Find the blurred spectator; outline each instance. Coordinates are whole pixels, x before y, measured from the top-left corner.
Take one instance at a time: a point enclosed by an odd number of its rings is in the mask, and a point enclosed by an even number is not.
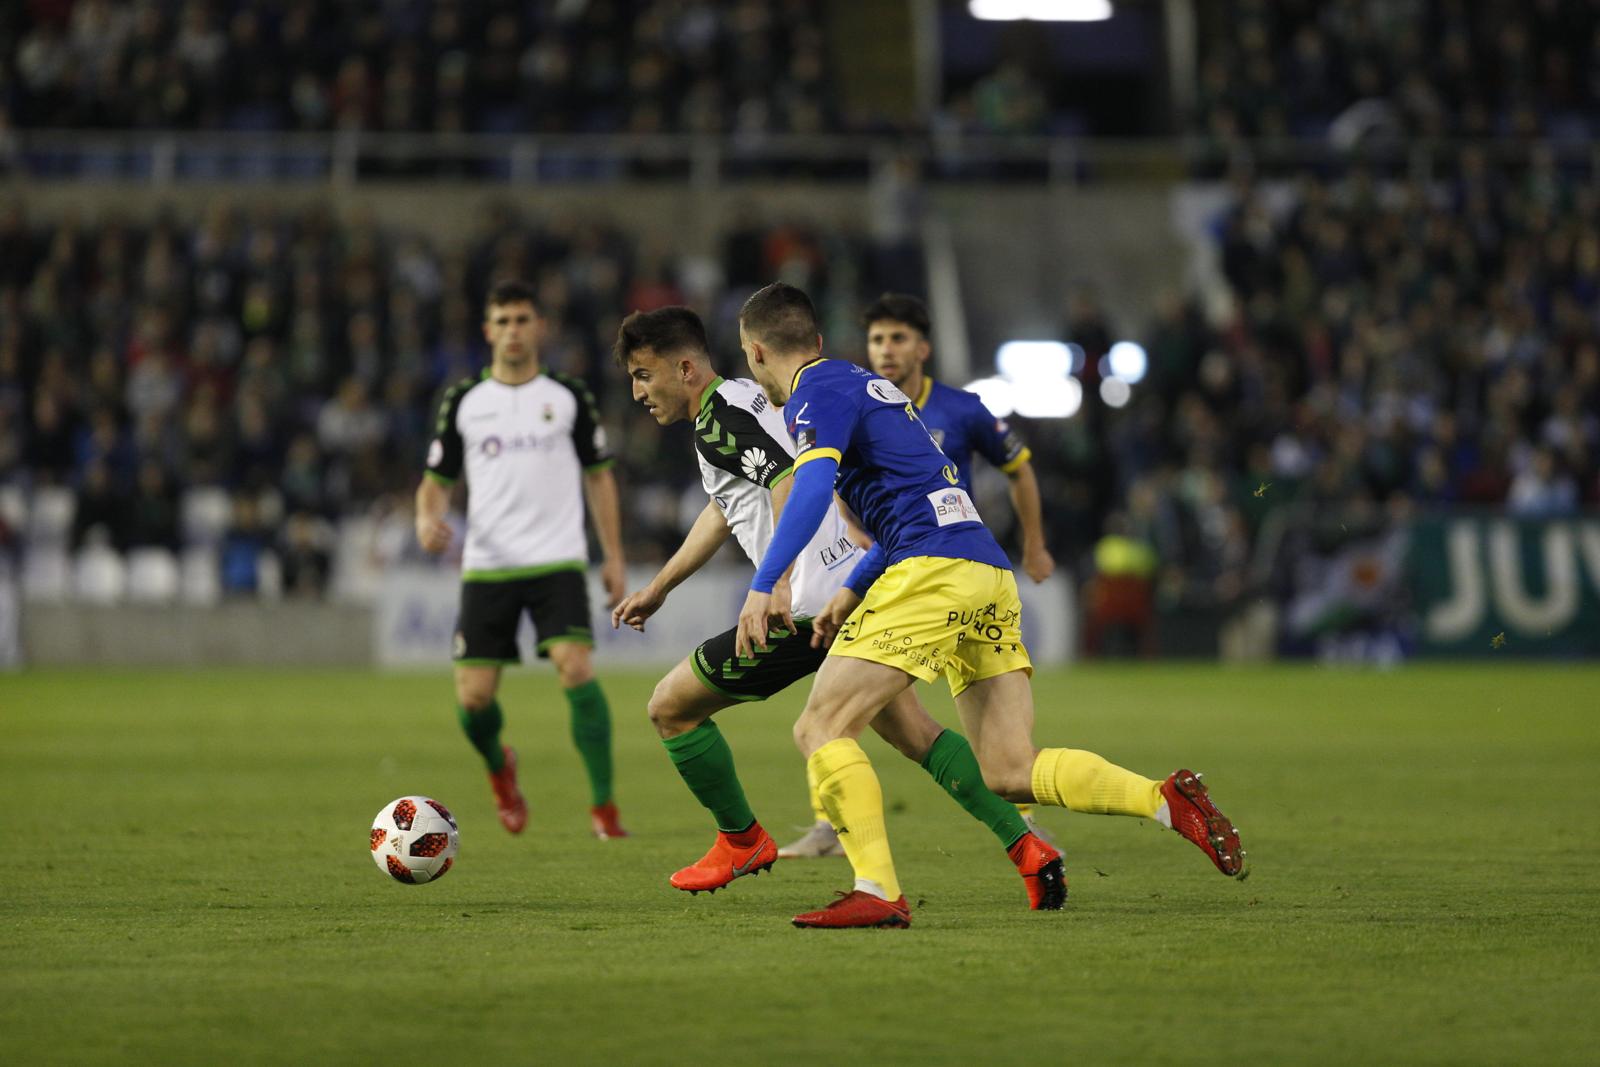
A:
[[[270,549],[271,540],[261,521],[259,501],[250,494],[241,492],[234,495],[232,501],[231,522],[223,536],[220,553],[221,585],[224,595],[250,595],[256,593],[260,582],[260,563],[262,554]]]
[[[279,552],[283,575],[283,593],[289,597],[317,600],[324,594],[330,577],[332,532],[323,521],[308,511],[296,511],[290,515],[285,525]]]

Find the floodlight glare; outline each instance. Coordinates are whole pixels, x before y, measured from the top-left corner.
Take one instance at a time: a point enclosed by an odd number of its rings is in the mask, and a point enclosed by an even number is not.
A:
[[[977,395],[989,412],[998,419],[1010,417],[1016,410],[1016,390],[1011,383],[1001,378],[985,378],[970,383],[964,388]]]
[[[973,18],[989,21],[1014,21],[1018,20],[1091,22],[1109,19],[1113,14],[1111,0],[969,0],[968,10]]]
[[[1016,414],[1030,418],[1070,418],[1080,409],[1082,402],[1082,387],[1078,379],[1067,377],[1053,379],[1041,378],[1030,382],[1016,390]]]
[[[1002,375],[1014,382],[1027,383],[1046,378],[1059,380],[1069,373],[1071,366],[1071,355],[1067,344],[1053,341],[1027,341],[1020,340],[1004,342],[996,352],[996,364]]]
[[[1136,384],[1144,378],[1148,369],[1148,357],[1145,349],[1140,345],[1131,341],[1119,341],[1112,345],[1108,353],[1110,369],[1112,374],[1130,384]]]
[[[1127,382],[1120,377],[1109,377],[1102,380],[1099,389],[1101,400],[1110,408],[1122,408],[1128,403],[1131,397],[1131,388]]]

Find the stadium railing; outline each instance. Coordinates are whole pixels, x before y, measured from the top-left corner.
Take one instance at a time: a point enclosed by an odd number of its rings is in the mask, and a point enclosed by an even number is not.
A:
[[[1257,175],[1336,174],[1357,165],[1379,174],[1427,179],[1445,170],[1463,151],[1478,150],[1492,163],[1517,165],[1537,151],[1553,153],[1559,167],[1589,175],[1600,175],[1600,143],[1581,141],[1371,139],[1351,146],[1293,138],[1221,142],[1202,138],[1120,139],[962,134],[693,136],[687,135],[523,135],[342,131],[337,133],[30,129],[0,133],[0,171],[25,178],[118,181],[164,185],[209,181],[350,184],[363,180],[453,179],[521,184],[621,181],[679,181],[704,189],[742,180],[781,178],[850,182],[866,180],[902,159],[917,162],[923,178],[941,181],[1020,181],[1064,186],[1115,180],[1167,181],[1219,176],[1242,167]]]

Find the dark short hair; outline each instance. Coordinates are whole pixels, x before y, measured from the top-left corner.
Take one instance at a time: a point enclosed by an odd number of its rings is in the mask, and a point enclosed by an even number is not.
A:
[[[532,286],[518,279],[503,279],[493,284],[488,293],[485,304],[486,311],[495,307],[519,303],[527,303],[537,308],[536,294]]]
[[[912,295],[896,293],[884,293],[865,309],[862,316],[862,328],[868,331],[876,322],[887,321],[899,322],[914,328],[926,339],[931,337],[931,323],[927,308],[922,300]]]
[[[692,309],[681,306],[669,306],[649,311],[633,311],[622,320],[613,348],[613,354],[618,366],[626,368],[630,358],[639,350],[649,348],[659,357],[687,351],[701,357],[709,357],[709,345],[701,318]]]
[[[777,281],[759,290],[746,301],[741,310],[739,320],[746,333],[776,352],[808,351],[814,348],[819,330],[815,308],[807,295],[797,287]]]

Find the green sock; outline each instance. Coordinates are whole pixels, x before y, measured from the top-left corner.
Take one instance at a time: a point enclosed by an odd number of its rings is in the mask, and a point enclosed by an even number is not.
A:
[[[921,765],[958,804],[976,819],[988,826],[1000,841],[1008,848],[1029,831],[1015,805],[1000,798],[984,784],[980,766],[967,740],[956,732],[946,729],[936,739]]]
[[[565,691],[570,707],[572,737],[586,768],[590,781],[594,806],[604,804],[612,798],[611,720],[608,704],[598,681],[592,680]]]
[[[683,780],[701,804],[713,814],[720,831],[735,833],[746,829],[756,822],[736,773],[731,749],[715,723],[708,719],[692,731],[663,740],[663,744]]]
[[[504,766],[504,750],[499,736],[503,725],[503,715],[498,701],[492,701],[483,710],[473,712],[460,705],[457,706],[458,717],[463,729],[473,746],[483,757],[491,772],[498,772]]]

